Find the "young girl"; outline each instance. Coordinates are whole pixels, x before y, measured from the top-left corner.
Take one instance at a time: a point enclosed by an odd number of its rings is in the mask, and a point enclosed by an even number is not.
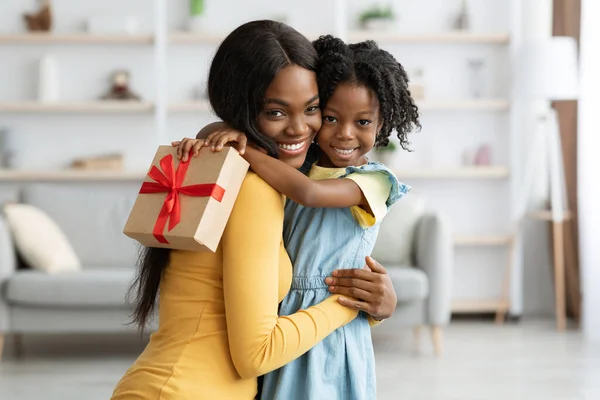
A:
[[[375,146],[387,146],[391,132],[396,131],[402,147],[407,149],[407,134],[419,125],[417,109],[407,87],[408,78],[403,68],[391,54],[381,49],[372,41],[349,45],[336,38],[325,36],[314,43],[319,55],[317,76],[323,124],[316,137],[319,151],[317,163],[311,167],[307,177],[292,167],[253,148],[245,148],[245,135],[235,131],[214,132],[206,141],[199,140],[193,152],[203,145],[219,151],[227,142],[238,142],[238,148],[251,165],[252,169],[274,188],[289,198],[285,208],[284,241],[294,267],[291,290],[280,306],[279,315],[289,315],[318,303],[327,298],[331,289],[324,281],[337,268],[360,268],[375,244],[379,224],[390,206],[408,192],[409,188],[398,182],[393,173],[382,164],[368,161],[365,155]],[[362,312],[358,318],[334,332],[304,355],[264,377],[261,399],[376,399],[375,369],[369,322]],[[275,103],[267,112],[275,120],[284,116]],[[300,144],[286,143],[284,149],[293,151]],[[337,278],[329,278],[327,282],[334,286]],[[354,294],[362,289],[356,287]]]

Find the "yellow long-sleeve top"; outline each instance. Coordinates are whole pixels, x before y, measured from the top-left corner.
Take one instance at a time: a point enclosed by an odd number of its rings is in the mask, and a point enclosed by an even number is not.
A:
[[[161,282],[159,308],[159,328],[151,337],[148,346],[118,384],[113,395],[112,400],[136,399],[143,400],[227,399],[252,400],[257,392],[256,377],[278,368],[303,354],[333,331],[351,321],[358,313],[338,304],[334,295],[317,305],[288,316],[278,317],[278,304],[289,291],[293,267],[283,245],[282,232],[284,213],[284,198],[254,173],[247,174],[218,249],[215,253],[172,251],[170,261]]]

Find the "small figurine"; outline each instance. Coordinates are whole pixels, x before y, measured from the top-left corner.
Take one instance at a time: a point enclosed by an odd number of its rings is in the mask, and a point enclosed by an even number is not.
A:
[[[128,71],[124,70],[118,70],[113,73],[112,78],[112,85],[110,91],[100,99],[107,100],[141,100],[140,96],[132,92],[129,87],[129,82],[130,76]]]
[[[477,150],[475,154],[474,163],[474,165],[482,166],[486,166],[490,165],[491,161],[491,150],[489,145],[481,145]]]
[[[35,13],[28,14],[24,14],[23,17],[27,25],[27,29],[30,31],[40,31],[47,32],[51,30],[52,26],[52,12],[50,2],[49,0],[42,0],[40,10]]]

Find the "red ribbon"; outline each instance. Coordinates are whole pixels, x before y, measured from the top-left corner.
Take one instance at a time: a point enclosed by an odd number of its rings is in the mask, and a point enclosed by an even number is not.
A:
[[[144,194],[168,192],[153,229],[153,234],[159,243],[169,244],[163,233],[168,220],[169,224],[168,231],[170,231],[180,222],[181,214],[181,209],[179,197],[180,193],[190,196],[201,197],[211,197],[220,202],[226,190],[217,184],[202,184],[182,186],[183,181],[186,175],[189,165],[189,160],[185,162],[181,162],[175,171],[173,157],[171,154],[164,156],[160,161],[162,172],[154,165],[147,175],[156,182],[144,182],[139,192],[140,194]]]

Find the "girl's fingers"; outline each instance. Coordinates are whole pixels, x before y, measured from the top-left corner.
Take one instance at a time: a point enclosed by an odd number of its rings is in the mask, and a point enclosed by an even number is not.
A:
[[[244,135],[242,135],[239,139],[238,144],[239,142],[238,150],[241,156],[242,155],[245,153],[245,152],[247,144],[247,137]]]

